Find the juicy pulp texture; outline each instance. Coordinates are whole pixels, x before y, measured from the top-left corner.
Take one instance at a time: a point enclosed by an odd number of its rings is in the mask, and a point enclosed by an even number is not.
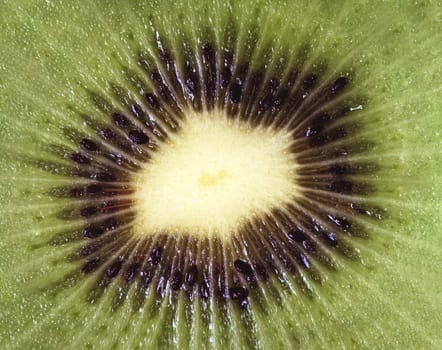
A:
[[[441,196],[442,192],[441,129],[441,10],[436,1],[421,3],[351,2],[331,4],[319,1],[267,4],[262,1],[245,1],[240,4],[209,2],[163,2],[157,5],[99,3],[79,6],[76,2],[58,1],[34,4],[24,1],[5,1],[3,7],[0,70],[1,153],[0,266],[0,341],[10,348],[142,347],[151,348],[297,348],[440,348],[441,302]],[[262,33],[259,49],[271,44],[270,57],[278,57],[281,46],[290,50],[290,60],[302,59],[306,66],[313,65],[317,58],[325,57],[332,66],[327,71],[330,75],[349,69],[355,72],[354,85],[367,99],[359,121],[376,145],[374,150],[362,156],[381,164],[381,171],[371,177],[378,189],[369,201],[388,210],[389,217],[382,225],[361,219],[370,230],[370,239],[353,241],[361,253],[362,265],[337,258],[339,270],[328,277],[323,286],[315,287],[313,301],[298,291],[291,279],[279,289],[282,300],[265,290],[269,306],[265,311],[256,311],[252,317],[234,309],[228,311],[228,321],[219,310],[196,303],[189,307],[180,299],[175,305],[150,299],[143,312],[134,312],[127,304],[115,314],[108,313],[109,299],[93,307],[84,303],[84,286],[93,279],[77,285],[75,279],[67,283],[57,296],[38,288],[71,272],[72,264],[58,261],[70,251],[62,249],[33,250],[56,233],[80,224],[62,221],[54,214],[69,204],[69,200],[52,198],[46,194],[56,185],[70,183],[70,178],[37,169],[29,159],[42,154],[51,160],[50,144],[60,143],[73,150],[77,145],[62,132],[70,127],[90,134],[93,128],[78,117],[77,111],[89,113],[99,120],[109,118],[92,104],[87,89],[113,96],[108,81],[123,81],[121,65],[131,67],[138,50],[149,48],[149,38],[156,29],[169,34],[171,44],[187,35],[193,45],[206,34],[204,28],[215,28],[216,41],[224,41],[223,30],[232,20],[239,24],[238,52],[247,52],[248,21],[256,20]],[[256,50],[249,59],[265,59],[264,50]],[[269,65],[279,65],[275,58]]]

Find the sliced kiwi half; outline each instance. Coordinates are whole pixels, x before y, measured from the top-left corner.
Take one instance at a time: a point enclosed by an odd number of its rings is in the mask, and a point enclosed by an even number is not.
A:
[[[0,169],[0,247],[0,341],[7,349],[121,349],[368,349],[441,348],[442,305],[441,254],[442,136],[441,7],[437,1],[413,2],[240,1],[83,2],[67,1],[28,2],[7,0],[2,7],[0,83],[1,138]]]

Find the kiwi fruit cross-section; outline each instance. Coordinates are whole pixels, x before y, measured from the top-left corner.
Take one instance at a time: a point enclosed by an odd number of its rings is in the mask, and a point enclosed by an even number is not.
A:
[[[0,107],[1,260],[0,341],[9,349],[108,348],[123,349],[365,349],[441,348],[442,304],[441,254],[442,136],[441,7],[436,0],[421,3],[294,1],[289,2],[241,1],[115,2],[83,3],[62,0],[39,3],[5,1],[1,22]]]

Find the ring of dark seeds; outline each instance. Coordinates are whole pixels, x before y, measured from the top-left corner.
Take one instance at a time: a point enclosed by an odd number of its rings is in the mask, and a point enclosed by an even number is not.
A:
[[[88,302],[96,302],[111,283],[122,285],[114,302],[114,308],[120,307],[131,286],[136,289],[134,307],[142,306],[149,291],[154,292],[159,298],[180,293],[191,300],[197,298],[204,302],[212,298],[221,303],[232,302],[247,310],[251,302],[257,305],[265,302],[261,292],[263,285],[272,288],[272,279],[287,288],[288,277],[308,296],[314,295],[302,275],[320,284],[323,278],[317,267],[321,265],[331,270],[336,270],[335,254],[357,261],[358,254],[351,244],[352,237],[367,237],[369,232],[358,222],[357,217],[383,218],[383,212],[379,208],[366,206],[361,200],[374,190],[370,183],[358,179],[355,175],[367,175],[379,170],[375,163],[351,161],[351,156],[371,149],[374,145],[368,140],[350,138],[361,128],[351,114],[357,115],[363,101],[352,93],[352,75],[348,73],[325,79],[319,66],[304,70],[301,61],[279,71],[252,65],[246,54],[238,57],[232,47],[219,45],[208,39],[193,52],[184,40],[178,55],[167,49],[167,43],[157,35],[154,40],[156,47],[156,61],[146,53],[140,51],[138,65],[145,72],[143,77],[126,68],[128,82],[142,95],[142,101],[133,101],[123,86],[113,84],[113,97],[123,108],[117,108],[98,92],[89,92],[98,109],[110,116],[106,123],[92,116],[81,114],[85,122],[95,130],[95,135],[84,135],[72,129],[66,134],[78,144],[78,150],[63,155],[72,163],[65,173],[80,180],[73,185],[54,189],[53,195],[70,197],[79,206],[60,213],[65,220],[83,218],[86,223],[81,230],[63,232],[53,237],[51,244],[58,245],[82,241],[81,247],[73,252],[69,259],[79,263],[78,276],[95,276],[96,282],[89,292]],[[299,163],[298,180],[304,198],[282,210],[275,210],[265,218],[255,218],[243,226],[228,243],[215,239],[198,239],[192,235],[176,236],[166,232],[154,236],[136,237],[132,234],[132,224],[137,211],[131,196],[130,178],[171,133],[180,133],[179,126],[186,110],[209,111],[216,108],[225,111],[230,118],[243,120],[258,125],[292,130],[294,141],[291,150]],[[49,171],[59,172],[58,164],[40,160],[36,163]],[[147,78],[154,88],[148,88],[144,82]]]

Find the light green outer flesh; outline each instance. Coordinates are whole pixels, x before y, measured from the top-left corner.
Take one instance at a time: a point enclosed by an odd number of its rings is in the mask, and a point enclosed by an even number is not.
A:
[[[315,289],[315,301],[311,302],[298,295],[287,296],[285,309],[269,308],[269,315],[256,314],[255,332],[259,345],[264,349],[296,348],[441,349],[442,283],[440,269],[442,265],[442,98],[442,64],[441,5],[436,1],[416,3],[412,1],[347,1],[332,5],[325,1],[277,1],[269,5],[262,1],[242,1],[232,6],[236,15],[245,22],[258,16],[255,8],[262,10],[259,20],[266,29],[264,37],[271,40],[280,36],[281,46],[292,47],[307,40],[312,43],[313,54],[354,69],[361,93],[369,98],[367,111],[361,115],[371,139],[378,143],[371,157],[384,167],[374,180],[380,189],[373,201],[388,209],[391,219],[381,226],[372,223],[372,240],[359,242],[364,265],[350,264],[342,260],[341,272],[332,274],[324,287]],[[93,107],[80,85],[85,84],[94,89],[104,90],[106,81],[120,81],[118,62],[131,60],[134,51],[124,39],[130,30],[136,43],[146,42],[150,17],[167,31],[199,29],[199,18],[214,20],[213,26],[223,28],[228,7],[223,1],[198,4],[184,1],[146,5],[82,2],[59,1],[35,2],[6,0],[1,4],[0,85],[0,292],[0,344],[7,344],[5,348],[108,348],[112,345],[123,348],[187,347],[191,345],[198,349],[224,347],[247,348],[239,315],[233,314],[230,333],[217,323],[213,331],[201,326],[198,306],[192,327],[182,321],[182,307],[176,315],[177,328],[166,330],[158,319],[150,320],[146,314],[131,315],[124,307],[112,318],[99,308],[75,307],[75,303],[66,300],[57,311],[56,300],[42,293],[36,295],[29,292],[29,284],[36,279],[61,276],[69,267],[45,266],[45,260],[29,253],[28,245],[40,234],[47,235],[60,222],[49,216],[62,204],[41,194],[61,178],[32,168],[19,155],[43,152],[46,144],[62,139],[61,126],[68,124],[83,128],[75,115],[65,107],[70,104],[92,111]],[[167,307],[158,317],[169,317]],[[175,18],[179,7],[185,15]],[[172,336],[170,344],[163,341]]]

